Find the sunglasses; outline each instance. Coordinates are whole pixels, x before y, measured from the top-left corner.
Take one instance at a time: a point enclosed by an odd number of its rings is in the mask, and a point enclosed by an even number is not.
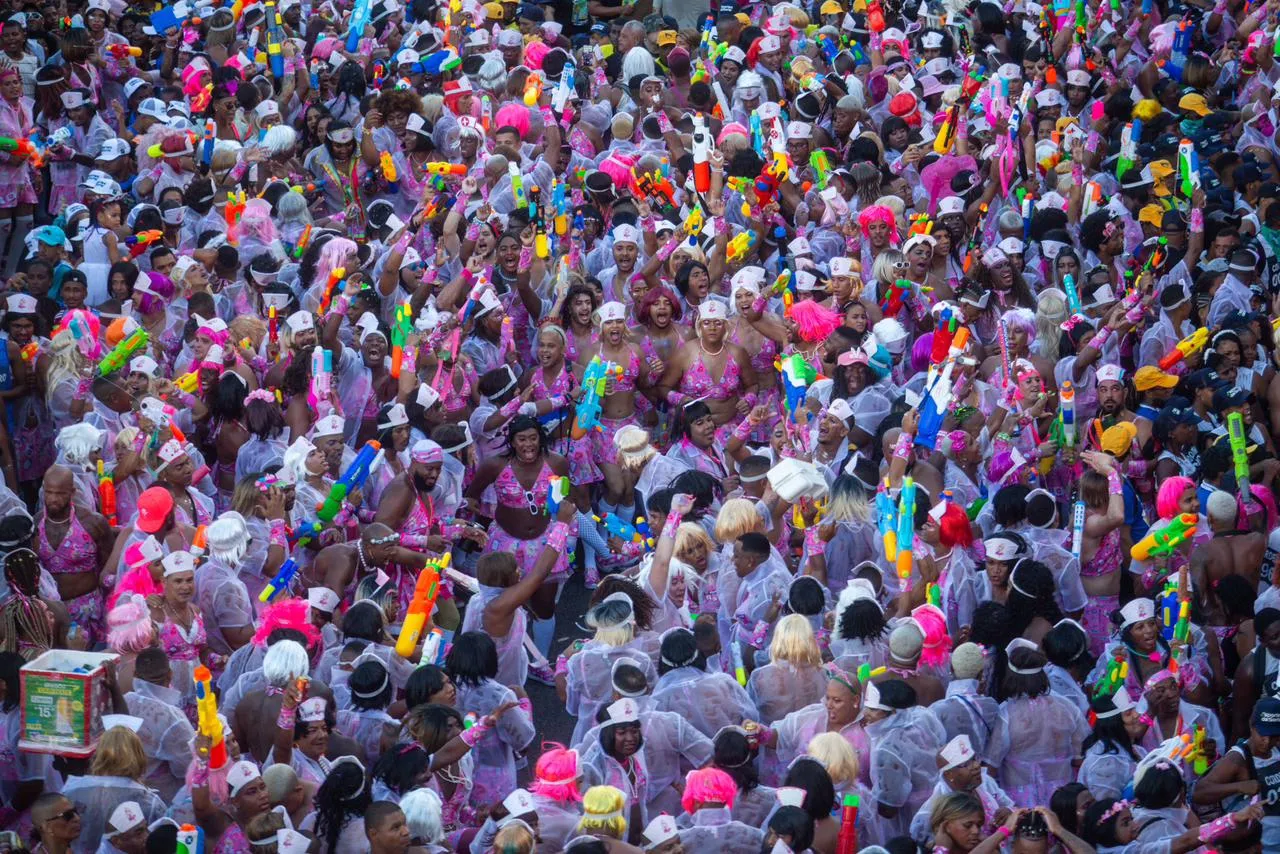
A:
[[[50,817],[47,821],[70,821],[79,816],[79,808],[74,806],[63,812]]]

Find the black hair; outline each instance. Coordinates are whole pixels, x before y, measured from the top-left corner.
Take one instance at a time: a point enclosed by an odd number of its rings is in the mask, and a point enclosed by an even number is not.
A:
[[[812,845],[815,826],[815,818],[803,808],[792,806],[781,806],[773,814],[769,820],[767,828],[779,836],[784,836],[790,839],[790,851],[807,851]]]
[[[880,700],[882,704],[896,710],[900,710],[912,707],[917,704],[917,695],[915,690],[909,683],[900,679],[889,679],[877,683],[877,687],[880,693]]]
[[[1013,672],[1013,667],[1024,670],[1033,670],[1044,667],[1047,662],[1043,654],[1037,650],[1022,647],[1014,649],[1008,657],[1009,668],[1005,672],[1001,681],[1004,696],[1010,698],[1018,696],[1033,698],[1046,694],[1049,690],[1049,679],[1042,669],[1033,674],[1021,674]]]
[[[438,666],[433,664],[426,664],[418,667],[412,672],[406,681],[405,688],[405,703],[408,708],[428,703],[431,697],[443,690],[446,684],[446,672]]]
[[[1228,442],[1221,442],[1207,447],[1201,457],[1200,466],[1201,476],[1207,481],[1215,481],[1232,468],[1232,456]]]
[[[406,794],[419,786],[419,780],[430,765],[431,757],[423,747],[415,742],[397,744],[380,755],[373,767],[373,778],[381,781],[392,791],[399,795]]]
[[[591,609],[600,604],[609,596],[616,592],[624,592],[632,603],[636,632],[648,631],[652,624],[657,611],[657,602],[635,583],[619,574],[604,576],[589,601],[588,609]]]
[[[1172,764],[1157,763],[1145,771],[1141,779],[1134,786],[1134,798],[1137,805],[1146,809],[1157,810],[1167,808],[1182,801],[1185,791],[1185,784],[1180,769]]]
[[[814,821],[829,817],[834,809],[836,796],[833,783],[824,766],[815,759],[805,756],[796,760],[787,771],[784,786],[801,788],[806,792],[803,809]]]
[[[1088,790],[1087,786],[1077,782],[1071,782],[1060,787],[1053,792],[1048,806],[1055,814],[1064,828],[1070,832],[1076,834],[1080,833],[1077,815],[1077,802],[1080,794]]]
[[[581,841],[575,841],[565,849],[566,854],[608,854],[608,848],[602,840],[597,838],[588,838],[580,837]]]
[[[769,540],[764,534],[757,532],[746,532],[738,537],[737,542],[744,552],[764,559],[768,558],[771,552],[771,546]]]
[[[314,795],[314,804],[317,816],[315,826],[316,837],[324,842],[329,851],[338,851],[338,840],[342,830],[349,821],[362,815],[369,807],[371,798],[364,771],[359,765],[351,762],[342,762],[333,764],[327,776]]]
[[[698,649],[693,632],[683,628],[679,628],[665,634],[661,639],[658,672],[660,676],[671,670],[680,667],[691,667],[705,671],[706,667],[706,659]]]
[[[646,675],[640,667],[625,659],[621,659],[612,672],[611,682],[615,690],[622,694],[631,695],[646,693],[649,688]]]
[[[247,431],[261,440],[267,440],[278,439],[286,426],[282,409],[274,400],[268,401],[256,399],[244,405],[244,425]],[[236,380],[236,384],[244,386],[243,380]]]
[[[670,484],[672,494],[689,494],[693,499],[693,507],[685,518],[687,522],[699,519],[709,510],[723,490],[720,481],[708,473],[691,470],[680,473]]]
[[[1022,635],[1038,615],[1052,625],[1059,621],[1062,615],[1054,597],[1056,587],[1052,573],[1044,564],[1029,558],[1024,558],[1017,561],[1010,573],[1010,590],[1005,604],[1012,618],[1014,634]],[[1017,585],[1012,584],[1016,573]]]
[[[687,298],[689,287],[689,281],[691,276],[694,271],[700,269],[709,276],[707,265],[695,259],[685,260],[678,269],[675,276],[674,282],[677,289],[682,296]]]
[[[997,491],[992,501],[996,521],[999,526],[1007,528],[1024,521],[1026,517],[1026,504],[1030,489],[1022,484],[1010,484]]]
[[[858,599],[837,614],[837,621],[842,639],[869,641],[883,638],[887,630],[887,623],[883,612],[876,602],[870,599]]]
[[[242,379],[232,371],[228,371],[219,378],[208,396],[208,406],[215,420],[237,420],[243,416],[245,408],[245,401],[250,391]]]
[[[826,605],[825,591],[821,583],[815,578],[811,576],[798,576],[791,583],[788,596],[788,605],[791,612],[807,616],[815,616],[820,615],[824,612]]]
[[[350,607],[343,619],[343,634],[347,640],[356,639],[362,639],[371,642],[379,642],[385,640],[385,631],[383,613],[381,607],[371,600],[361,600]]]
[[[615,730],[621,727],[634,727],[641,731],[638,736],[637,753],[643,748],[644,739],[640,721],[622,723],[614,722],[609,719],[609,705],[603,705],[596,713],[596,722],[600,724],[598,736],[599,742],[604,753],[611,758],[618,759],[615,749]]]
[[[696,401],[680,407],[680,414],[673,439],[677,440],[691,436],[691,429],[693,424],[702,418],[711,416],[711,410],[704,401]]]
[[[1071,623],[1060,623],[1045,634],[1041,641],[1041,645],[1049,661],[1056,666],[1070,670],[1080,669],[1086,672],[1092,669],[1095,658],[1089,650],[1088,638],[1081,628]]]
[[[1141,758],[1134,751],[1132,741],[1124,725],[1122,716],[1118,714],[1102,717],[1108,713],[1114,713],[1116,709],[1113,696],[1105,695],[1092,698],[1090,708],[1097,716],[1090,735],[1086,737],[1081,746],[1081,754],[1085,755],[1094,744],[1101,744],[1105,755],[1127,754],[1135,763]]]
[[[387,800],[373,801],[364,812],[364,821],[366,830],[377,829],[390,817],[402,811],[397,803]]]
[[[737,729],[726,729],[716,736],[713,745],[712,764],[732,777],[740,794],[745,795],[759,786],[759,772],[755,761],[758,751],[753,751],[745,734]]]
[[[1242,620],[1253,618],[1256,595],[1256,585],[1251,584],[1244,576],[1232,573],[1226,576],[1218,583],[1216,593],[1228,616],[1238,617]]]
[[[176,850],[179,827],[174,824],[167,822],[158,826],[149,832],[146,843],[146,854],[170,854]]]
[[[492,638],[480,631],[469,631],[456,636],[446,659],[445,669],[455,684],[467,686],[479,686],[484,680],[496,677],[498,670],[498,659],[496,646]]]
[[[667,516],[670,512],[671,501],[676,493],[674,490],[668,487],[656,490],[649,494],[646,503],[646,510],[650,513],[660,513]]]
[[[394,690],[386,666],[379,661],[367,660],[357,666],[350,675],[348,683],[351,691],[351,704],[356,710],[369,709],[383,709],[390,705]]]
[[[518,434],[530,430],[536,431],[541,455],[545,456],[550,450],[550,440],[546,431],[534,416],[524,415],[517,415],[509,422],[506,433],[506,452],[508,456],[514,456],[515,452],[514,443],[515,438]]]

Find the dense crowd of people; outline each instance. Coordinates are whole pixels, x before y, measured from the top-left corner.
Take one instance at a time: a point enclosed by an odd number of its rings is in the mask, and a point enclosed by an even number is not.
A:
[[[0,849],[58,854],[348,854],[686,852],[940,854],[1280,852],[1280,454],[1280,103],[1280,0],[974,0],[800,0],[775,4],[678,0],[209,0],[11,0],[0,22],[0,562]],[[56,702],[58,733],[47,729],[48,672],[74,673],[88,701]]]

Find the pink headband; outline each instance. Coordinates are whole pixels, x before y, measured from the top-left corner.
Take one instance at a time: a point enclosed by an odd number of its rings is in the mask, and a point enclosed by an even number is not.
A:
[[[1150,690],[1163,681],[1167,679],[1176,679],[1176,675],[1166,668],[1155,673],[1146,680],[1143,688],[1144,692]]]
[[[269,403],[277,403],[276,399],[273,393],[269,390],[265,388],[259,388],[250,392],[247,396],[245,402],[247,404],[254,401],[261,401]]]

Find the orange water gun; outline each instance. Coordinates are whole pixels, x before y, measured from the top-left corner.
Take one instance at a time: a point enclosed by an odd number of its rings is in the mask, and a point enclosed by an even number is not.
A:
[[[110,526],[114,527],[118,526],[117,511],[117,501],[113,478],[105,472],[105,464],[100,458],[97,463],[98,487],[101,513],[107,520]]]

